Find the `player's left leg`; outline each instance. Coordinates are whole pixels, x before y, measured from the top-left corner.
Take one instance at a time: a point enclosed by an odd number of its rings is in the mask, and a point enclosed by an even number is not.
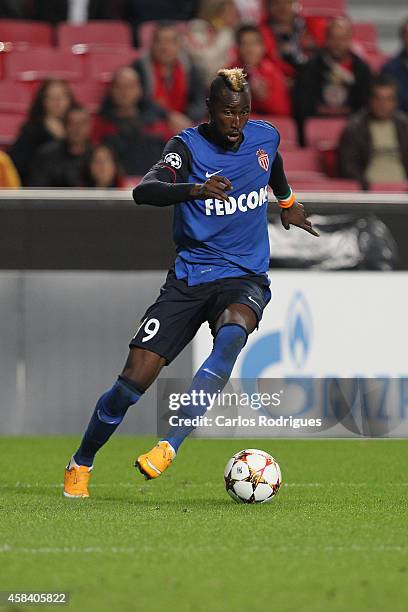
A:
[[[214,342],[212,352],[198,370],[187,393],[193,396],[193,392],[197,392],[197,398],[201,390],[205,392],[204,397],[209,397],[205,394],[219,394],[227,383],[237,358],[247,340],[248,335],[256,328],[258,320],[253,310],[248,305],[237,303],[231,303],[217,319],[214,328]],[[178,415],[179,424],[171,426],[169,430],[161,443],[146,454],[139,457],[137,461],[138,466],[147,478],[156,478],[162,473],[163,469],[157,469],[156,464],[164,442],[170,445],[175,454],[184,440],[195,428],[184,423],[205,414],[209,403],[205,402],[197,404],[192,403],[180,409]],[[166,468],[171,464],[167,462]]]
[[[204,390],[206,394],[219,393],[223,390],[229,379],[238,356],[245,344],[248,336],[257,327],[257,318],[254,312],[247,305],[235,303],[228,306],[216,321],[213,348],[210,354],[198,370],[188,392]],[[177,451],[184,439],[193,431],[194,427],[181,424],[171,427],[165,438],[173,447]],[[190,418],[204,415],[208,407],[208,402],[201,402],[196,405],[183,406],[179,412],[179,419]]]

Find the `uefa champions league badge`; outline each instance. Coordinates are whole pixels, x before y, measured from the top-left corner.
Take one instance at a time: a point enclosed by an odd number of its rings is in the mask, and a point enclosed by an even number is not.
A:
[[[268,171],[269,167],[269,157],[267,153],[264,149],[258,149],[256,153],[258,160],[259,164],[263,170]]]

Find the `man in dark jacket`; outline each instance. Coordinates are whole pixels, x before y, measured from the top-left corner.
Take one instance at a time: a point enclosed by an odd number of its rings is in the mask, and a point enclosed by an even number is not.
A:
[[[368,189],[371,183],[376,182],[398,183],[408,179],[408,117],[403,113],[397,111],[397,87],[390,77],[385,75],[377,78],[373,83],[370,92],[368,110],[363,110],[352,118],[341,136],[339,147],[339,168],[342,177],[359,181],[363,189]]]
[[[337,17],[330,22],[327,29],[325,47],[316,54],[301,70],[295,85],[294,96],[294,111],[298,123],[300,144],[304,145],[304,123],[307,117],[314,116],[320,116],[335,117],[347,115],[358,111],[366,104],[371,76],[371,72],[367,64],[351,51],[352,35],[352,28],[351,23],[346,17]]]
[[[408,19],[401,25],[401,32],[402,48],[400,52],[386,63],[383,68],[383,73],[391,75],[398,84],[399,92],[399,108],[406,113],[408,113]]]
[[[74,107],[68,111],[66,119],[66,136],[63,140],[49,142],[40,147],[32,163],[29,186],[38,187],[80,187],[83,182],[84,169],[91,151],[90,137],[91,133],[91,118],[88,111],[82,107]]]

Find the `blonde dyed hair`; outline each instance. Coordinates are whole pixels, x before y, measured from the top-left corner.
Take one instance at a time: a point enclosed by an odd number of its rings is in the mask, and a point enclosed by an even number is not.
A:
[[[239,92],[243,91],[247,83],[245,77],[247,76],[244,72],[242,68],[236,67],[235,68],[227,69],[225,68],[218,70],[217,75],[223,78],[227,84],[232,91]]]

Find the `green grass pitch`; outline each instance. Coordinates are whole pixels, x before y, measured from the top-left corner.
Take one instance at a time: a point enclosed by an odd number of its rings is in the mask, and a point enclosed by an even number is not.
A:
[[[71,599],[68,610],[99,611],[109,610],[198,612],[259,611],[406,611],[408,607],[408,442],[401,440],[188,440],[171,469],[157,481],[145,482],[132,466],[133,459],[152,445],[153,439],[116,436],[98,456],[91,482],[91,500],[64,500],[61,486],[64,464],[79,440],[67,437],[0,438],[2,462],[0,490],[0,590],[69,591]],[[280,463],[285,484],[271,504],[255,506],[236,505],[224,491],[223,470],[228,457],[245,447],[261,448],[271,453]],[[28,607],[12,605],[9,610],[22,610]]]

